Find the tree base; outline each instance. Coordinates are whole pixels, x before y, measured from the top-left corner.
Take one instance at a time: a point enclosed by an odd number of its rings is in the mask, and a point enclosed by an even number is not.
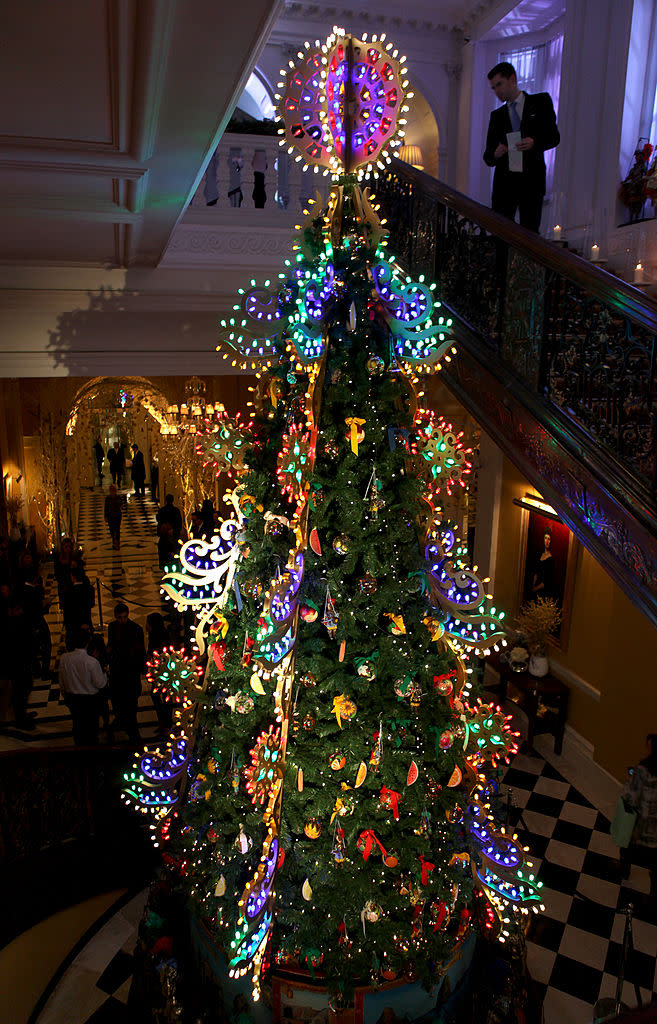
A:
[[[319,972],[314,979],[310,972],[298,966],[280,966],[273,970],[257,1004],[251,1001],[251,974],[238,979],[229,979],[227,962],[223,953],[215,944],[211,934],[199,919],[190,921],[193,955],[205,978],[212,981],[219,991],[226,1014],[237,1019],[241,1013],[255,1024],[287,1024],[291,1021],[309,1021],[321,1014],[323,1020],[337,1024],[376,1024],[381,1020],[391,1024],[399,1019],[411,1024],[425,1018],[435,1021],[451,1020],[450,1005],[460,1000],[467,985],[467,977],[476,949],[476,935],[472,932],[462,944],[456,957],[431,991],[427,992],[418,981],[409,981],[404,978],[383,982],[379,987],[365,986],[356,988],[354,1004],[337,1013],[329,1006],[329,997]]]

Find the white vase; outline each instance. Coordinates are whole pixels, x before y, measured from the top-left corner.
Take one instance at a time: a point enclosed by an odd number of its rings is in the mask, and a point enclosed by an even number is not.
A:
[[[529,674],[538,677],[542,677],[548,674],[549,668],[549,661],[547,656],[543,655],[531,655],[529,661]]]

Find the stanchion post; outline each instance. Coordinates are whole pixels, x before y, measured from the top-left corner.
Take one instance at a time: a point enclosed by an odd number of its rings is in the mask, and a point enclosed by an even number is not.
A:
[[[97,575],[96,579],[97,601],[99,622],[101,630],[104,630],[104,626],[102,610],[102,605],[100,585],[100,580]]]

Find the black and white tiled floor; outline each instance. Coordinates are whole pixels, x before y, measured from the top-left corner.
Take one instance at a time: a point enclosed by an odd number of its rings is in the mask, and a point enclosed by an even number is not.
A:
[[[511,793],[511,822],[521,815],[516,828],[530,850],[543,888],[544,913],[532,918],[528,934],[528,966],[543,995],[545,1024],[591,1024],[595,1001],[614,995],[627,903],[634,903],[633,938],[635,950],[626,966],[623,999],[628,1006],[636,1005],[634,983],[638,984],[644,1004],[656,993],[657,916],[645,906],[649,883],[647,870],[635,866],[625,883],[620,878],[616,848],[609,835],[609,819],[620,787],[574,747],[555,757],[551,738],[538,737],[535,750],[528,755],[517,755],[501,783],[502,794]],[[125,906],[121,905],[72,961],[40,1013],[37,1024],[128,1024],[127,996],[132,970],[132,956],[144,893]],[[83,495],[78,538],[86,553],[88,576],[100,583],[104,627],[113,617],[113,605],[120,599],[129,605],[132,617],[143,625],[148,612],[161,609],[153,502],[129,498],[120,551],[113,551],[102,516],[104,494],[98,488]],[[70,716],[59,700],[57,685],[36,682],[30,705],[38,714],[36,731],[23,734],[7,724],[0,724],[0,750],[19,749],[26,745],[72,745]],[[146,742],[155,731],[156,719],[150,696],[140,698],[139,722]],[[55,601],[49,616],[53,642],[53,664],[62,648],[62,621]],[[521,716],[515,726],[522,730]]]
[[[158,563],[156,524],[157,505],[150,498],[136,499],[130,492],[126,492],[126,512],[123,517],[120,550],[114,550],[103,517],[105,492],[98,487],[82,491],[77,540],[84,552],[87,573],[96,590],[96,606],[93,611],[94,623],[107,636],[107,625],[114,618],[113,608],[120,600],[128,605],[131,617],[144,627],[147,615],[154,611],[162,611],[160,592],[161,573]],[[36,729],[30,732],[18,730],[11,720],[0,722],[0,751],[23,749],[27,746],[73,746],[70,714],[60,699],[57,681],[36,679],[30,698],[29,709],[37,713]],[[52,642],[52,669],[56,670],[60,654],[64,651],[63,621],[57,601],[57,589],[52,572],[45,580],[51,606],[47,616]],[[157,726],[156,714],[150,696],[144,692],[139,700],[138,721],[143,740],[150,739]]]
[[[516,816],[521,812],[517,834],[530,849],[542,883],[545,912],[532,919],[528,933],[528,965],[532,976],[544,992],[544,1013],[546,1024],[591,1021],[593,1005],[600,999],[614,995],[625,920],[624,910],[630,903],[634,906],[633,929],[634,952],[626,964],[623,998],[629,1007],[637,1004],[633,984],[638,984],[643,1004],[649,1003],[656,994],[657,921],[655,911],[647,906],[649,878],[647,869],[633,866],[628,880],[621,881],[617,849],[609,834],[609,822],[551,761],[534,753],[530,756],[517,755],[502,782],[503,791],[510,787]]]
[[[511,821],[519,815],[518,834],[532,850],[534,863],[543,882],[544,913],[532,918],[528,933],[527,956],[529,969],[543,997],[544,1024],[591,1024],[596,1001],[614,995],[625,920],[623,909],[630,903],[634,904],[633,933],[634,951],[626,963],[623,1001],[630,1007],[638,1005],[633,984],[637,983],[644,1006],[656,996],[657,918],[645,905],[649,882],[647,870],[634,866],[628,879],[622,882],[617,864],[617,850],[609,835],[609,821],[569,778],[580,778],[576,765],[550,753],[551,742],[538,739],[543,754],[517,755],[501,783],[504,796],[511,789]],[[128,1024],[127,995],[138,918],[129,936],[125,927],[125,910],[120,911],[116,925],[106,924],[93,941],[92,952],[79,954],[50,998],[36,1024]],[[81,985],[80,1011],[72,1011],[72,994]]]

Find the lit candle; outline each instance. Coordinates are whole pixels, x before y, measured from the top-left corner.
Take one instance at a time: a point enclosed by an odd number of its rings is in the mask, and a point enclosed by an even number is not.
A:
[[[643,283],[644,279],[644,270],[643,266],[641,262],[636,264],[634,271],[633,283]]]
[[[594,243],[591,248],[590,257],[591,261],[595,262],[599,260],[600,252],[599,246]]]
[[[559,225],[555,225],[553,229],[553,240],[561,240],[561,226]]]

